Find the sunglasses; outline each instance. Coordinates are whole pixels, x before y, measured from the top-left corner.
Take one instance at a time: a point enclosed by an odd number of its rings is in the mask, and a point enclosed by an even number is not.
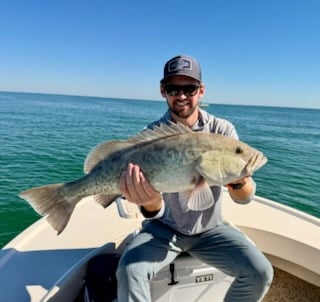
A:
[[[181,90],[182,90],[184,95],[188,97],[190,96],[194,96],[197,92],[200,87],[200,85],[193,84],[185,85],[180,85],[166,84],[164,88],[167,95],[172,96],[177,96],[179,95]]]

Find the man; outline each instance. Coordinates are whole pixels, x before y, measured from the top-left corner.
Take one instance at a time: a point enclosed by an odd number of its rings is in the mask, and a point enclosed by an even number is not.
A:
[[[221,212],[222,188],[217,185],[211,188],[215,201],[214,206],[202,211],[186,211],[185,207],[181,206],[177,193],[161,193],[154,190],[138,166],[131,162],[122,177],[120,183],[121,191],[127,200],[140,206],[141,212],[146,218],[145,222],[141,231],[133,240],[121,258],[117,271],[118,285],[118,302],[151,302],[149,283],[153,276],[162,268],[174,260],[181,252],[186,251],[193,256],[210,265],[214,266],[227,274],[236,277],[225,297],[226,302],[241,302],[260,301],[269,289],[273,276],[273,270],[271,265],[262,253],[238,230],[223,221]],[[167,100],[168,110],[160,120],[149,125],[150,128],[159,123],[181,122],[195,131],[211,132],[238,138],[235,128],[230,122],[215,117],[200,109],[199,102],[205,92],[205,87],[202,81],[200,65],[194,58],[186,56],[177,56],[168,61],[165,65],[163,78],[160,83],[160,90],[163,97]],[[248,176],[232,184],[227,185],[229,194],[234,201],[240,203],[248,203],[254,195],[256,186],[252,178]]]

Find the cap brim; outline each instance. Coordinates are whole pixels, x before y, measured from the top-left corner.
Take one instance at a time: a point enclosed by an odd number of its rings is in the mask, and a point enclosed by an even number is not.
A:
[[[190,74],[186,72],[181,71],[179,72],[174,74],[168,75],[165,77],[161,79],[161,82],[165,81],[170,78],[174,76],[185,76],[196,80],[200,82],[201,82],[201,78],[200,80],[198,77],[191,75]]]

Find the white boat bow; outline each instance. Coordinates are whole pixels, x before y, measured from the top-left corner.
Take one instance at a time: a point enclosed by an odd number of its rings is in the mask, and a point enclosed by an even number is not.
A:
[[[88,260],[97,254],[109,252],[121,252],[136,231],[140,228],[142,217],[133,205],[123,202],[113,204],[108,208],[104,210],[90,198],[86,198],[77,207],[66,229],[58,236],[44,218],[37,221],[1,249],[0,256],[0,301],[72,301],[80,290],[86,270]],[[239,205],[235,203],[225,194],[223,204],[223,211],[226,219],[239,228],[261,249],[270,260],[275,268],[285,272],[285,278],[291,277],[299,279],[308,289],[301,293],[302,296],[310,295],[310,287],[313,297],[320,298],[320,219],[272,201],[256,196],[252,202],[246,205]],[[163,301],[160,296],[154,301]],[[206,301],[200,299],[194,300],[183,301]]]

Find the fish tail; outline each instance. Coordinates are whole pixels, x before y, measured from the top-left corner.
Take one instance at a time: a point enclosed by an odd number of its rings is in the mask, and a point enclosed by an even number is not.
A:
[[[57,234],[59,234],[63,231],[70,219],[72,213],[75,207],[75,203],[70,201],[70,199],[64,194],[62,188],[66,185],[62,184],[54,184],[31,189],[24,191],[19,194],[20,197],[28,201],[34,210],[38,213],[43,216],[47,215],[47,220],[52,227],[57,231]]]

